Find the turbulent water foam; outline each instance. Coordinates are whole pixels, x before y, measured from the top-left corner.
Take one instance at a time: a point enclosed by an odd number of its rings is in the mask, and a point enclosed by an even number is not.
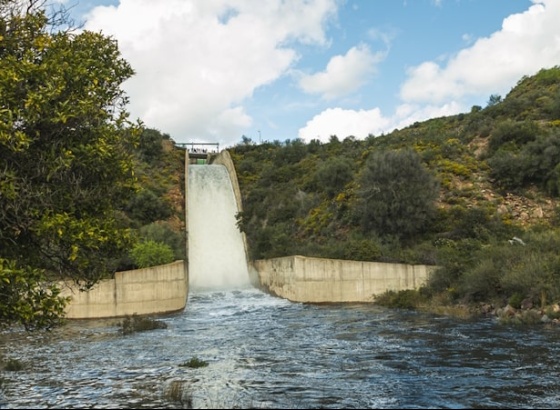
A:
[[[193,289],[227,289],[247,287],[250,283],[242,234],[236,224],[237,205],[231,181],[226,168],[222,165],[190,165],[188,175],[188,254],[189,286]]]

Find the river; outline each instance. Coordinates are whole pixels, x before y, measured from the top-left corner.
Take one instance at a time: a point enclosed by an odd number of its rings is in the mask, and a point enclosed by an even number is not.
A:
[[[2,371],[3,409],[55,408],[63,409],[78,408],[356,408],[560,408],[559,327],[543,325],[529,326],[501,325],[493,318],[466,320],[408,311],[386,309],[369,304],[308,305],[290,302],[251,288],[224,291],[200,291],[190,294],[186,310],[179,313],[157,317],[167,328],[122,335],[120,320],[73,321],[49,333],[6,332],[1,334],[0,354],[6,359],[20,360],[25,368],[20,371]],[[193,357],[208,362],[206,367],[190,368],[183,365]]]

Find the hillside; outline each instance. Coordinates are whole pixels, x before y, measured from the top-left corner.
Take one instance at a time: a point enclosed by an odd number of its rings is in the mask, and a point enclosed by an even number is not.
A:
[[[239,227],[246,233],[251,258],[260,259],[296,254],[329,258],[431,264],[440,266],[427,287],[412,299],[436,301],[439,305],[480,304],[496,306],[547,305],[560,300],[560,258],[557,254],[560,241],[560,67],[555,67],[521,79],[505,97],[492,95],[486,107],[473,106],[470,112],[416,123],[406,128],[360,140],[350,136],[343,139],[333,135],[329,142],[290,140],[256,144],[245,136],[241,143],[229,150],[237,170],[244,208],[238,216]],[[138,154],[138,171],[144,189],[129,209],[131,220],[141,235],[173,245],[178,257],[184,246],[184,151],[174,148],[170,137],[155,130],[145,130]],[[410,303],[397,299],[397,305]]]
[[[186,259],[185,198],[185,164],[184,151],[177,148],[169,135],[154,129],[147,128],[142,130],[139,145],[134,152],[134,168],[139,188],[134,196],[123,211],[123,218],[127,226],[133,229],[140,247],[147,246],[139,251],[146,264],[153,265]],[[129,256],[120,261],[119,270],[138,268],[138,262]],[[153,246],[143,245],[147,242],[154,242],[158,244]],[[164,259],[163,253],[168,254]]]
[[[268,142],[257,145],[247,138],[230,151],[236,167],[245,209],[239,216],[239,225],[247,235],[251,257],[256,259],[298,254],[331,258],[437,264],[442,268],[431,285],[432,295],[444,293],[451,299],[477,301],[492,299],[531,298],[537,303],[552,299],[560,300],[560,287],[547,281],[560,279],[560,260],[551,249],[551,244],[560,244],[559,228],[560,160],[560,67],[555,67],[521,79],[506,97],[491,96],[487,107],[474,106],[469,113],[428,120],[391,133],[358,140],[351,136],[341,139],[333,135],[329,142],[291,140]],[[513,249],[512,237],[522,238],[527,247]],[[534,278],[520,280],[525,272]]]

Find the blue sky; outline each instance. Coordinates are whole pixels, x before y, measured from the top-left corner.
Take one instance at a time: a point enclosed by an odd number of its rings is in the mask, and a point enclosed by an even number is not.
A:
[[[71,10],[73,17],[89,30],[100,31],[117,39],[122,54],[137,73],[122,86],[130,98],[129,111],[133,119],[139,118],[145,125],[169,134],[176,142],[219,142],[222,148],[239,143],[244,135],[255,142],[294,139],[329,141],[331,134],[343,139],[351,135],[358,139],[381,134],[430,118],[470,111],[473,105],[485,106],[491,94],[505,96],[522,77],[560,64],[560,0],[125,0],[58,0]]]

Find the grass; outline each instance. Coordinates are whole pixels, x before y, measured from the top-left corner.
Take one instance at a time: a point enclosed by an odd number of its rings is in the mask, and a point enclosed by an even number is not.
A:
[[[194,357],[180,365],[181,367],[198,368],[204,367],[208,366],[208,362],[207,362],[196,357]]]

